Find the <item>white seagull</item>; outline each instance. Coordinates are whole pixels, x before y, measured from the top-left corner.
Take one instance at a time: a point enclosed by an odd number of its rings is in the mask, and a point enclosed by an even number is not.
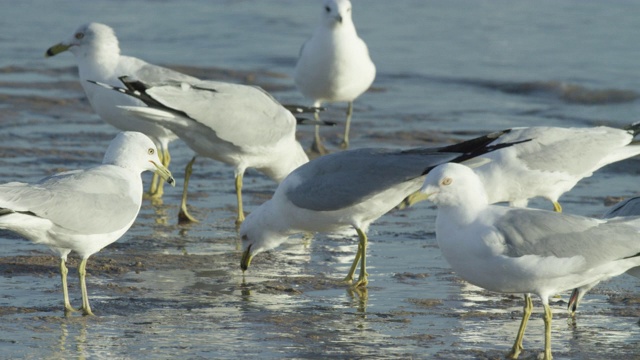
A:
[[[122,132],[109,145],[101,165],[84,170],[69,171],[47,177],[34,184],[14,182],[0,185],[0,228],[12,231],[36,243],[46,245],[60,256],[60,270],[62,281],[65,315],[75,310],[70,304],[67,286],[67,269],[65,263],[69,253],[74,250],[82,259],[78,269],[82,295],[82,311],[84,315],[93,315],[89,302],[85,280],[87,258],[119,239],[131,226],[137,217],[142,201],[143,189],[141,173],[145,171],[155,171],[165,180],[174,186],[174,180],[169,171],[161,164],[155,144],[144,134],[137,132]]]
[[[554,294],[616,276],[640,264],[640,217],[606,220],[561,214],[549,211],[490,205],[483,183],[473,170],[463,165],[450,163],[439,166],[428,172],[422,190],[437,207],[436,232],[437,241],[444,257],[459,276],[472,284],[496,292],[525,294],[524,314],[513,348],[509,354],[509,358],[517,358],[523,349],[522,342],[526,325],[532,309],[531,293],[538,295],[542,301],[545,313],[545,359],[551,359],[551,323],[552,313],[547,299]]]
[[[590,176],[597,170],[611,163],[623,160],[640,154],[640,143],[632,141],[640,128],[640,123],[631,125],[626,129],[619,129],[603,126],[588,128],[535,127],[514,128],[493,143],[516,142],[527,139],[531,141],[488,154],[484,157],[491,160],[473,169],[484,184],[489,203],[508,202],[513,207],[527,207],[529,198],[542,197],[552,202],[555,211],[561,212],[562,208],[558,201],[560,196],[571,189],[582,179]],[[411,196],[404,202],[405,206],[424,200],[424,196],[418,193]]]
[[[354,228],[359,238],[358,250],[345,281],[351,282],[358,263],[362,264],[359,277],[354,286],[366,286],[368,282],[366,268],[367,229],[371,223],[392,209],[406,196],[420,189],[424,176],[433,166],[450,161],[466,161],[511,144],[488,145],[505,133],[495,133],[450,146],[434,148],[421,148],[408,150],[364,149],[350,150],[319,157],[293,171],[278,187],[272,198],[251,212],[240,228],[243,250],[241,268],[246,271],[255,255],[277,247],[293,234],[307,232],[333,232]]]
[[[323,0],[322,16],[320,24],[316,29],[311,38],[304,43],[300,51],[294,77],[297,87],[304,96],[314,101],[314,106],[318,107],[324,102],[348,102],[348,107],[342,148],[347,148],[349,144],[349,131],[353,108],[353,101],[367,90],[373,82],[376,74],[376,68],[370,57],[366,43],[359,37],[352,19],[352,6],[350,0]],[[321,153],[326,153],[319,134],[319,127],[316,125],[314,142],[312,149]]]
[[[143,101],[148,106],[131,106],[123,107],[130,115],[169,129],[198,154],[234,166],[235,184],[238,204],[236,223],[240,224],[244,219],[242,200],[242,190],[243,174],[247,168],[255,168],[277,182],[281,181],[293,170],[308,161],[308,157],[295,136],[297,120],[293,115],[269,94],[260,87],[212,81],[187,82],[183,81],[170,81],[159,83],[148,83],[123,77],[122,82],[127,88],[116,87],[97,83]],[[187,213],[186,198],[191,162],[186,172],[181,211],[181,219],[196,220]]]
[[[120,84],[118,77],[125,75],[134,76],[138,79],[145,81],[180,80],[189,81],[199,80],[182,73],[148,63],[138,58],[121,55],[118,40],[112,28],[100,23],[88,23],[79,27],[69,39],[51,47],[46,52],[46,56],[50,57],[69,50],[75,57],[78,68],[80,82],[93,109],[104,121],[122,131],[136,131],[144,133],[152,139],[160,151],[159,155],[165,168],[169,166],[170,158],[168,144],[177,138],[171,131],[157,124],[143,121],[117,106],[145,106],[142,102],[134,98],[113,92],[86,81],[91,80],[103,82],[114,86]],[[149,194],[155,198],[160,198],[163,193],[163,183],[154,175]]]

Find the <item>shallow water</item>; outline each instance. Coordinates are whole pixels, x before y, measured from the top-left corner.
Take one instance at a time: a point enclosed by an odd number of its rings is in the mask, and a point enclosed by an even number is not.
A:
[[[0,233],[4,254],[0,261],[0,344],[5,358],[236,358],[240,356],[267,358],[501,358],[508,352],[517,329],[522,303],[520,297],[494,294],[469,285],[457,278],[439,254],[434,233],[435,210],[426,204],[388,214],[370,226],[370,286],[366,292],[353,292],[340,283],[355,253],[355,239],[317,234],[312,240],[293,239],[275,251],[257,256],[245,278],[239,268],[239,245],[233,223],[235,200],[231,168],[201,157],[194,168],[190,203],[201,224],[176,226],[180,189],[166,189],[164,204],[145,203],[137,221],[124,238],[90,258],[88,285],[96,318],[63,317],[56,259],[42,248],[7,233]],[[439,145],[509,127],[541,125],[564,126],[625,125],[638,119],[640,85],[637,73],[638,2],[620,2],[614,6],[598,1],[540,2],[479,1],[439,2],[404,0],[400,4],[371,0],[354,2],[354,17],[361,36],[367,41],[379,72],[372,90],[358,99],[352,129],[352,147]],[[180,69],[200,77],[259,84],[285,103],[306,102],[296,91],[291,77],[299,47],[317,24],[319,6],[313,1],[95,1],[91,2],[26,0],[2,6],[3,28],[0,40],[0,181],[34,181],[50,173],[97,164],[116,131],[93,114],[78,84],[70,53],[44,60],[45,49],[67,38],[80,23],[101,21],[115,27],[123,53]],[[640,304],[637,279],[624,275],[598,286],[583,300],[575,326],[565,321],[568,293],[552,300],[554,358],[640,358]],[[638,194],[638,159],[609,166],[581,183],[561,199],[566,212],[587,215],[602,214],[607,198]],[[248,212],[269,198],[276,185],[252,170],[245,177],[245,200]],[[525,339],[523,358],[534,358],[543,347],[541,311],[538,302]],[[180,182],[182,167],[193,155],[185,145],[172,143],[172,170]],[[330,147],[336,150],[343,127],[323,129]],[[346,106],[338,104],[329,108],[324,118],[341,120]],[[309,147],[312,128],[300,128],[299,140]],[[71,279],[72,302],[79,303],[79,290]],[[78,259],[70,259],[71,277]],[[535,201],[533,206],[550,207],[545,202]]]

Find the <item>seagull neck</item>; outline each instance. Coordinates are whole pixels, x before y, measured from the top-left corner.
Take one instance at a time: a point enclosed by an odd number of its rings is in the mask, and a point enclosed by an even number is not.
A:
[[[253,211],[247,218],[242,226],[247,228],[246,231],[250,238],[256,240],[256,250],[264,251],[272,249],[278,246],[287,240],[289,236],[295,233],[288,225],[287,221],[287,217],[280,212],[276,203],[271,199],[264,203]]]
[[[473,222],[477,219],[479,215],[488,205],[486,201],[468,201],[460,205],[441,205],[438,207],[439,217],[441,213],[446,216],[458,225],[465,225],[469,224]]]
[[[338,31],[341,31],[347,33],[351,33],[355,35],[357,35],[356,27],[351,18],[344,17],[342,23],[338,24],[334,29]]]
[[[356,28],[352,21],[345,21],[342,23],[336,24],[324,28],[323,27],[321,31],[335,39],[343,40],[347,38],[358,37]]]
[[[81,77],[83,73],[90,73],[93,77],[97,73],[106,77],[112,73],[118,65],[120,55],[120,51],[116,43],[116,46],[103,46],[80,50],[75,52],[76,57],[79,59],[79,70]]]
[[[275,158],[275,160],[268,165],[257,169],[278,183],[282,182],[292,171],[309,161],[308,157],[298,142],[297,146],[288,149],[287,153]]]

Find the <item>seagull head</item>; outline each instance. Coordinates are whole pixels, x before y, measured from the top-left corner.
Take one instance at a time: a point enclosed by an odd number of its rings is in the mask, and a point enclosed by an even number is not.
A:
[[[275,210],[270,208],[271,200],[269,200],[250,213],[243,222],[239,230],[239,234],[242,244],[242,256],[240,265],[243,272],[248,269],[254,256],[258,254],[275,248],[287,240],[288,236],[271,228],[271,225],[275,222],[272,217],[277,215]]]
[[[110,53],[118,57],[120,51],[118,41],[113,29],[106,25],[99,23],[89,23],[80,26],[73,34],[70,38],[51,47],[46,52],[46,57],[50,57],[66,51],[70,51],[76,56],[87,56],[106,49]]]
[[[325,0],[323,4],[323,18],[326,24],[331,27],[338,26],[347,21],[351,21],[351,14],[352,6],[349,0]]]
[[[243,231],[241,225],[240,236],[242,243],[242,254],[240,266],[243,272],[248,269],[254,256],[262,252],[275,248],[287,238],[285,238],[278,242],[279,237],[272,237],[268,235],[268,232],[264,231],[247,231],[245,226],[245,231]],[[246,224],[246,218],[242,225]]]
[[[128,131],[119,133],[111,142],[106,152],[103,160],[103,164],[109,164],[118,166],[142,173],[144,171],[152,171],[156,173],[168,183],[175,187],[175,181],[171,173],[162,163],[158,155],[158,150],[152,140],[144,134],[137,132]]]
[[[427,198],[437,205],[448,206],[460,206],[471,202],[487,204],[487,199],[486,192],[480,179],[471,168],[461,164],[453,163],[447,163],[434,167],[427,175],[420,191],[429,197]]]

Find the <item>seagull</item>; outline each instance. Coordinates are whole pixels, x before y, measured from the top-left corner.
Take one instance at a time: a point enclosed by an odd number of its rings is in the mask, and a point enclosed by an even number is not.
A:
[[[89,169],[64,172],[47,177],[34,184],[13,182],[0,185],[0,228],[14,232],[38,244],[46,245],[59,255],[65,315],[77,310],[70,305],[67,284],[67,272],[66,261],[69,253],[74,250],[82,259],[78,267],[79,278],[82,295],[82,306],[80,310],[85,315],[93,315],[89,302],[85,279],[87,258],[117,240],[131,227],[137,216],[141,206],[143,191],[141,172],[154,171],[171,185],[176,184],[168,169],[162,165],[154,142],[140,132],[122,132],[110,143],[101,165]]]
[[[376,73],[376,68],[370,57],[366,43],[359,37],[352,19],[352,6],[350,0],[324,0],[320,24],[316,29],[311,38],[304,43],[300,51],[294,75],[295,84],[304,96],[314,101],[314,106],[319,106],[324,102],[347,102],[348,104],[344,136],[341,147],[346,149],[349,145],[349,135],[350,125],[353,109],[353,101],[366,91],[373,83]],[[311,149],[324,155],[326,150],[321,142],[318,125],[316,126],[314,142]]]
[[[309,161],[302,147],[295,137],[297,121],[291,112],[285,108],[268,93],[259,87],[212,81],[198,81],[194,82],[172,81],[152,84],[125,77],[121,77],[124,88],[96,82],[96,84],[107,87],[142,101],[147,106],[130,106],[122,107],[128,114],[171,130],[196,153],[234,166],[235,184],[238,205],[236,222],[238,226],[245,219],[242,201],[242,191],[243,175],[247,168],[255,168],[277,182],[281,182],[292,170]],[[187,188],[192,161],[186,171],[181,210],[181,219],[196,220],[187,212],[186,201]]]
[[[619,217],[640,216],[640,197],[633,197],[620,202],[613,206],[604,213],[602,217],[605,219],[610,219]],[[583,297],[588,291],[600,282],[596,282],[591,284],[590,284],[574,289],[570,297],[568,304],[568,309],[572,317],[575,317],[575,313],[580,302]],[[627,271],[627,273],[635,277],[640,278],[640,267],[636,267]]]
[[[169,143],[177,138],[171,131],[157,124],[143,121],[117,106],[145,106],[137,99],[110,91],[85,81],[89,79],[113,85],[120,85],[118,77],[124,75],[134,76],[139,79],[146,81],[174,80],[197,81],[198,79],[182,73],[148,63],[138,58],[121,55],[118,40],[112,28],[104,24],[92,22],[80,26],[69,39],[51,47],[46,52],[46,56],[51,57],[69,50],[75,57],[78,68],[80,82],[93,109],[104,121],[122,131],[136,131],[144,133],[152,139],[160,151],[159,155],[165,168],[169,166],[170,158],[168,147]],[[149,194],[153,198],[160,199],[163,193],[163,183],[154,175]]]
[[[530,294],[535,294],[541,298],[544,309],[545,343],[544,359],[551,359],[551,324],[552,314],[548,298],[557,293],[610,278],[640,265],[640,217],[604,220],[563,214],[545,210],[489,205],[489,199],[481,178],[469,167],[459,164],[450,163],[437,166],[428,173],[421,189],[438,208],[436,223],[436,237],[443,256],[459,276],[470,283],[488,290],[503,293],[523,293],[525,298],[524,314],[514,345],[508,357],[515,359],[523,349],[522,344],[525,329],[533,306]]]
[[[542,197],[552,202],[555,211],[561,212],[562,208],[558,200],[561,195],[570,190],[583,178],[591,176],[595,171],[608,164],[626,159],[640,154],[640,144],[632,140],[640,129],[640,123],[635,123],[624,129],[619,129],[603,126],[587,128],[535,127],[514,128],[494,143],[507,142],[515,142],[525,139],[532,140],[517,146],[510,147],[486,155],[487,163],[473,169],[484,184],[489,203],[508,202],[513,207],[527,207],[529,198]],[[424,195],[419,192],[407,198],[401,206],[408,206],[424,199]]]
[[[334,232],[354,228],[359,238],[358,250],[345,281],[351,283],[357,266],[361,265],[359,277],[353,287],[366,286],[368,282],[366,267],[367,228],[371,223],[395,207],[403,198],[419,189],[429,169],[439,164],[454,161],[473,161],[475,157],[484,156],[489,152],[512,144],[490,145],[495,139],[507,135],[503,132],[487,135],[461,143],[444,147],[397,150],[369,148],[349,150],[319,157],[293,171],[278,187],[272,198],[261,205],[248,215],[239,232],[243,248],[241,267],[243,271],[247,270],[254,256],[260,253],[277,247],[291,235],[304,232]]]

